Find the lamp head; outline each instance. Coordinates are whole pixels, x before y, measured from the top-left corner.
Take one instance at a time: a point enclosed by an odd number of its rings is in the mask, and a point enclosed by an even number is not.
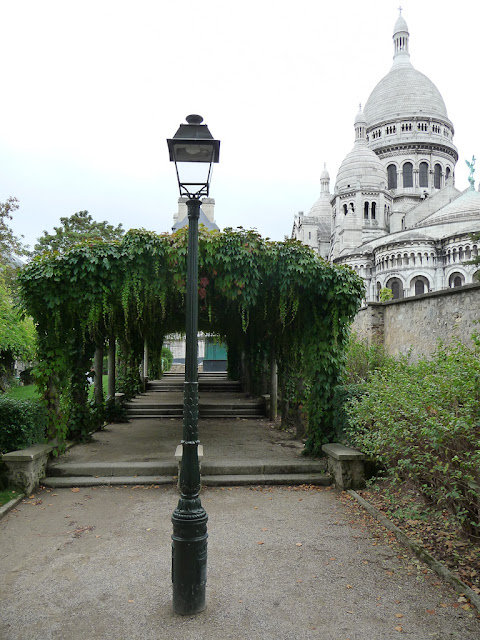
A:
[[[213,167],[213,163],[219,163],[219,155],[220,141],[214,139],[206,125],[202,124],[203,120],[201,116],[193,114],[186,117],[187,124],[181,124],[173,138],[167,140],[171,162],[175,162],[180,193],[181,196],[186,196],[190,198],[198,198],[209,195],[209,189]]]

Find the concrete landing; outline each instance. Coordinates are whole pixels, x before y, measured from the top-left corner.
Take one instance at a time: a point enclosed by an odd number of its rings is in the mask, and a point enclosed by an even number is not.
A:
[[[47,486],[81,486],[132,484],[173,484],[177,482],[178,469],[175,459],[175,450],[182,438],[182,420],[178,418],[151,419],[136,419],[124,424],[109,424],[105,429],[94,434],[92,442],[75,446],[48,467],[48,476],[44,482]],[[312,460],[302,455],[303,443],[292,438],[291,434],[275,429],[267,419],[199,419],[199,438],[204,447],[204,458],[202,464],[202,484],[214,486],[285,484],[328,484],[331,478],[325,473],[326,465],[324,460]]]

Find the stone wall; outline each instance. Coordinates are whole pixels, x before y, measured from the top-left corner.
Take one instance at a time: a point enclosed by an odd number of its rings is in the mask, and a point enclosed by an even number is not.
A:
[[[411,350],[413,361],[422,355],[429,355],[435,350],[438,340],[449,342],[454,336],[467,343],[473,332],[480,331],[480,327],[477,323],[480,319],[480,284],[473,284],[457,288],[445,290],[383,303],[370,303],[359,311],[353,323],[353,329],[361,339],[365,339],[370,343],[375,341],[384,345],[387,352],[392,355],[404,354]]]

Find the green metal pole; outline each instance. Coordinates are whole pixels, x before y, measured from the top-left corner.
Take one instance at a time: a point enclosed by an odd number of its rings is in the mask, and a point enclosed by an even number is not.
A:
[[[201,503],[199,495],[201,485],[198,455],[198,375],[197,352],[198,312],[198,222],[200,211],[200,200],[192,197],[187,203],[189,225],[188,240],[186,310],[186,353],[184,399],[183,438],[182,443],[183,451],[180,476],[180,497],[177,507],[173,513],[172,558],[173,607],[176,614],[191,615],[204,610],[206,605],[205,600],[207,565],[207,523],[208,517]]]

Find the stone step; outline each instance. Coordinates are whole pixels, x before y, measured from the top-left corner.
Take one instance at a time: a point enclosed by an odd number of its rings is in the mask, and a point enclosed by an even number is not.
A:
[[[48,465],[48,471],[49,477],[137,477],[176,476],[179,468],[172,455],[172,461],[161,461],[157,460],[149,461],[113,462],[76,462],[52,463]],[[224,462],[203,460],[201,467],[202,475],[209,476],[233,476],[252,475],[258,476],[269,475],[323,475],[325,471],[325,464],[321,461],[300,460],[292,462],[263,463],[262,461],[230,461]]]
[[[259,412],[261,415],[264,411],[264,403],[242,403],[230,403],[204,404],[200,403],[199,408],[200,413],[204,412],[225,412],[240,411]],[[163,412],[176,410],[183,411],[183,403],[146,403],[136,402],[134,403],[126,403],[126,407],[129,412],[140,413]]]
[[[178,466],[172,455],[172,462],[160,461],[150,461],[146,462],[142,461],[126,462],[81,462],[53,463],[49,465],[47,471],[50,476],[88,476],[92,477],[133,476],[161,476],[176,475],[178,471]]]
[[[331,477],[327,474],[272,474],[230,475],[201,475],[202,486],[240,486],[277,485],[291,486],[308,485],[327,486],[331,484]],[[178,480],[177,476],[71,476],[54,477],[50,476],[41,481],[44,486],[55,488],[102,486],[143,485],[176,485]]]
[[[175,485],[177,482],[177,478],[172,476],[101,476],[96,477],[92,476],[75,476],[71,477],[67,476],[62,477],[50,476],[43,479],[41,484],[48,487],[55,488],[85,487],[98,486],[146,485]]]
[[[199,392],[235,392],[242,393],[242,388],[240,383],[225,381],[221,381],[217,382],[213,381],[204,381],[206,382],[199,381]],[[164,382],[153,385],[149,383],[146,390],[150,393],[157,393],[177,391],[184,391],[184,381],[172,381],[170,382]]]

